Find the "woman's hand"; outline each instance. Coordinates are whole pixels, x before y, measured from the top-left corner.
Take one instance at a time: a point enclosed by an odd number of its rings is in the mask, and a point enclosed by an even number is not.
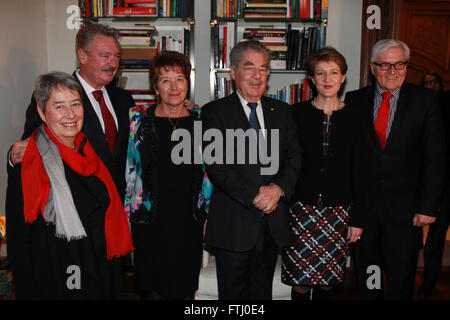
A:
[[[195,104],[194,102],[190,100],[186,100],[184,103],[185,106],[188,110],[199,109],[199,105]]]
[[[347,237],[349,243],[353,243],[357,241],[361,238],[361,233],[362,235],[363,229],[361,228],[353,227],[349,226],[348,228],[348,232]]]

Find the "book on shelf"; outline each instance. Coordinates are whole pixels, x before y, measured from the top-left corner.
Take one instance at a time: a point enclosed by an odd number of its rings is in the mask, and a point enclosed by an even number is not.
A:
[[[129,91],[136,103],[138,101],[142,102],[151,101],[155,101],[156,103],[156,94],[154,90],[150,89],[131,89],[127,90]]]
[[[159,2],[160,16],[163,17],[180,17],[185,18],[190,16],[190,7],[191,1],[189,0],[160,0]]]
[[[236,43],[237,39],[237,30],[235,22],[229,22],[222,24],[215,24],[213,32],[214,32],[213,55],[214,53],[214,64],[215,68],[229,68],[230,64],[230,53],[232,49]]]
[[[150,60],[144,59],[121,59],[119,63],[119,69],[148,69]]]
[[[151,47],[147,48],[121,48],[121,60],[149,60],[153,58],[157,53],[157,48]]]
[[[126,15],[127,16],[152,16],[156,17],[157,15],[157,8],[158,7],[155,6],[151,7],[117,7],[113,8],[113,14],[116,16]]]
[[[190,50],[190,30],[185,28],[182,32],[175,35],[165,35],[160,37],[162,38],[158,42],[157,47],[162,51],[168,50],[169,51],[177,51],[186,55],[189,56]]]
[[[131,4],[156,4],[157,2],[157,0],[125,0],[123,1],[125,6]]]
[[[121,47],[154,47],[155,43],[154,39],[150,36],[122,36],[121,34],[119,41]]]
[[[243,33],[243,39],[253,39],[261,42],[265,47],[271,51],[271,56],[270,69],[286,69],[287,65],[287,55],[288,49],[286,41],[287,29],[281,28],[259,28],[246,28]]]
[[[267,96],[275,99],[280,100],[291,105],[293,104],[310,100],[312,97],[312,89],[307,79],[305,78],[299,83],[291,84],[282,88],[271,93],[267,93]]]
[[[229,77],[217,76],[215,80],[215,90],[214,94],[216,99],[222,98],[227,96],[231,94],[233,90],[232,80]]]
[[[315,27],[305,27],[301,29],[293,29],[291,25],[288,25],[287,44],[288,49],[287,56],[287,69],[292,70],[303,70],[305,67],[305,60],[308,55],[312,52],[316,51],[324,46],[325,41],[324,37],[325,31],[325,26]]]

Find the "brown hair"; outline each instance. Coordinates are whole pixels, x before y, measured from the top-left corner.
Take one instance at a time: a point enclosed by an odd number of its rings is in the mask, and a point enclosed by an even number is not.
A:
[[[76,40],[75,49],[77,54],[79,49],[83,49],[85,52],[89,52],[91,42],[96,35],[101,35],[114,38],[120,47],[119,39],[120,39],[119,33],[116,29],[103,24],[92,23],[87,25],[78,32],[76,36]]]
[[[339,67],[342,74],[346,74],[347,70],[347,64],[345,58],[337,50],[332,47],[325,47],[313,53],[309,54],[306,60],[306,68],[307,72],[310,77],[314,77],[316,65],[320,62],[329,62],[331,61],[336,63]]]
[[[181,72],[184,76],[188,83],[190,82],[191,64],[188,57],[185,55],[176,51],[162,51],[153,58],[150,63],[150,80],[152,87],[157,89],[157,84],[161,73],[161,69],[164,68],[165,70],[179,68]]]

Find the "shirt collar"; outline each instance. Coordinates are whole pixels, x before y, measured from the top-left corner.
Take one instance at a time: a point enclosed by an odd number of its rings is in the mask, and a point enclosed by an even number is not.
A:
[[[384,90],[380,87],[378,83],[376,85],[376,92],[380,97],[384,91],[385,93],[385,90]],[[394,97],[398,98],[401,88],[397,89],[391,92]]]
[[[235,90],[240,100],[242,105],[247,108],[249,108],[248,104],[247,106],[248,101],[247,101],[239,94],[238,90]],[[261,106],[261,100],[258,100],[258,107]]]
[[[104,94],[106,90],[104,86],[102,88],[98,89],[93,88],[91,85],[89,85],[87,81],[83,79],[79,72],[79,69],[77,69],[75,73],[81,84],[87,94],[92,94],[92,92],[99,90],[101,90]]]

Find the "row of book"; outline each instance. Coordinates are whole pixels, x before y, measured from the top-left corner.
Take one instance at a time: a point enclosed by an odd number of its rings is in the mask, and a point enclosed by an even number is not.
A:
[[[289,18],[312,19],[326,19],[328,16],[328,0],[212,0],[212,13],[218,18],[231,18],[235,17],[254,18]]]
[[[254,28],[245,28],[243,35],[243,39],[252,39],[257,40],[264,44],[271,52],[271,69],[294,70],[305,70],[305,58],[312,52],[316,51],[324,46],[325,40],[325,26],[311,27],[305,27],[298,29],[293,29],[291,24],[288,24],[288,28],[270,28],[266,27]],[[218,69],[225,69],[230,67],[230,51],[236,43],[237,35],[236,26],[236,22],[217,23],[214,28],[214,41],[213,45],[214,63],[214,67]]]
[[[129,91],[133,98],[137,106],[146,105],[155,105],[157,102],[156,94],[154,90],[150,89],[149,90],[139,89],[131,89],[127,90]]]
[[[79,0],[78,2],[82,18],[83,17],[96,17],[119,16],[138,16],[161,17],[179,17],[183,18],[191,16],[190,7],[191,1],[187,0]]]
[[[266,96],[282,101],[291,105],[297,103],[310,100],[313,94],[311,85],[306,78],[299,83],[291,84],[276,91],[272,93],[267,93]],[[227,77],[217,76],[215,80],[215,85],[214,98],[217,99],[225,97],[231,94],[234,90],[232,80]]]
[[[292,84],[288,86],[282,88],[274,93],[268,93],[267,96],[278,100],[282,101],[291,105],[297,103],[310,100],[312,97],[312,89],[306,77],[301,83]]]
[[[189,44],[189,30],[185,28],[184,32],[180,33],[176,36],[161,36],[160,39],[156,40],[156,47],[133,46],[129,45],[125,46],[121,45],[121,59],[119,65],[119,69],[124,70],[131,70],[135,71],[142,70],[148,70],[149,66],[149,61],[157,52],[166,50],[177,51],[186,55],[189,56],[190,45]]]
[[[326,33],[325,26],[322,25],[318,27],[305,27],[301,29],[293,29],[289,23],[287,30],[287,35],[286,42],[288,49],[286,56],[286,70],[304,70],[306,57],[311,53],[321,49],[325,44],[325,37]]]

